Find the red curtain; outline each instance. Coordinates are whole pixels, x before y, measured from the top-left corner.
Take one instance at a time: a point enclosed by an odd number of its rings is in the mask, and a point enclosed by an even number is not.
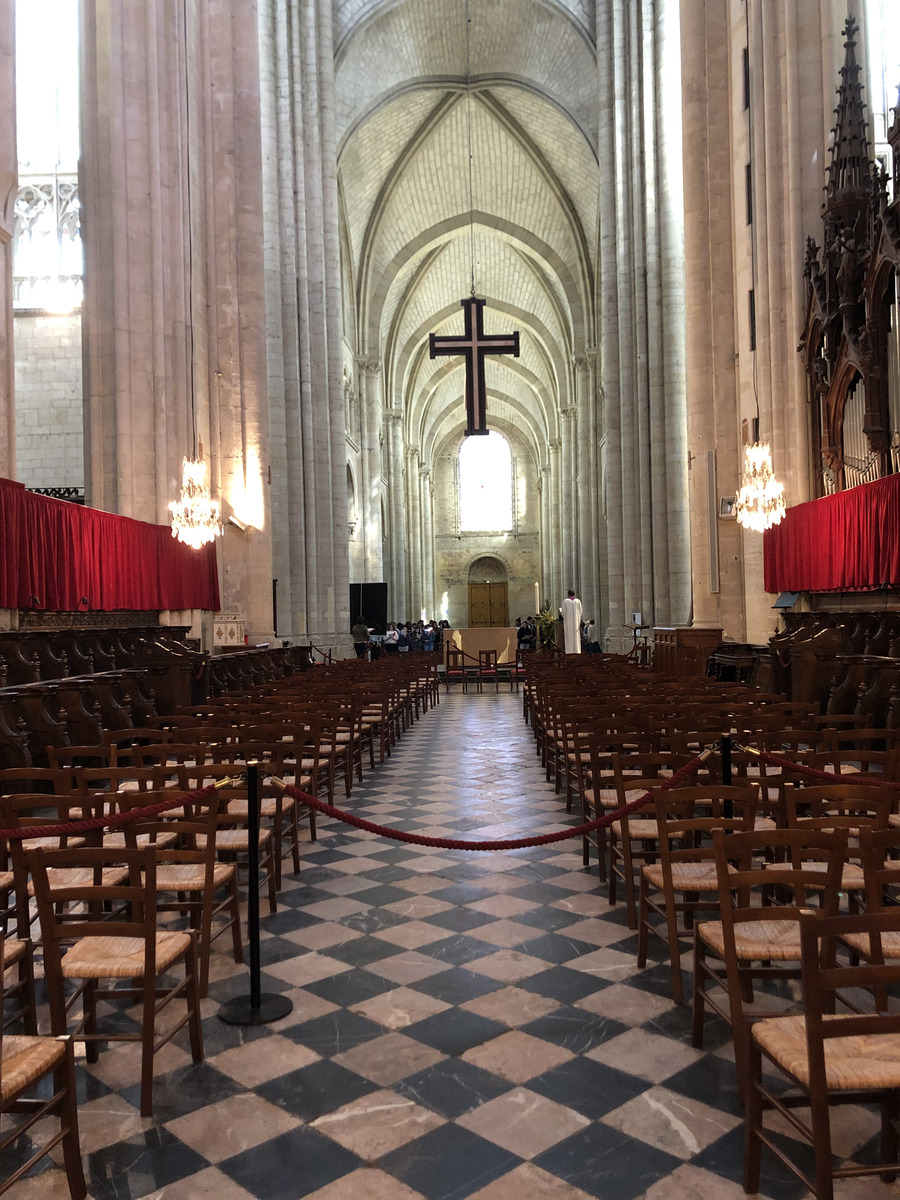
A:
[[[900,584],[900,476],[894,475],[837,494],[790,508],[782,522],[764,533],[764,567],[766,591],[772,593],[787,591],[862,591]]]
[[[0,607],[74,612],[79,607],[97,611],[190,609],[220,610],[215,541],[196,552],[172,538],[170,529],[30,493],[20,483],[0,478]]]

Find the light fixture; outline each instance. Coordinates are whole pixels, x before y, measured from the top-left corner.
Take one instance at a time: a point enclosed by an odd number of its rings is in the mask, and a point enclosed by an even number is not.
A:
[[[243,533],[247,531],[247,525],[236,516],[233,514],[228,517],[228,523],[236,528]]]
[[[223,534],[219,504],[211,499],[209,486],[206,480],[207,466],[203,459],[201,445],[199,458],[184,458],[180,499],[170,502],[169,507],[172,517],[172,536],[196,550]]]
[[[190,404],[190,419],[193,456],[183,458],[180,498],[169,503],[172,536],[195,550],[223,534],[219,502],[212,500],[207,477],[207,465],[204,461],[202,443],[198,441],[194,371],[193,280],[192,206],[190,149],[191,141],[191,121],[189,77],[188,73],[189,49],[187,5],[184,6],[182,28],[185,52],[184,96],[185,110],[184,167],[188,240],[187,251],[188,282],[187,291],[188,317],[188,340],[187,355],[189,372],[187,386]]]
[[[759,435],[760,406],[759,402],[755,307],[757,259],[756,224],[752,217],[759,210],[755,202],[753,95],[748,97],[748,134],[750,169],[750,267],[751,285],[749,310],[753,392],[756,405],[756,414],[752,426],[752,440],[745,443],[742,479],[732,511],[739,524],[747,529],[762,532],[781,522],[786,512],[783,485],[775,479],[769,443],[760,443]],[[749,8],[748,7],[746,33],[746,60],[749,82],[750,48]]]
[[[738,522],[745,528],[761,532],[781,522],[786,512],[783,485],[775,479],[769,444],[759,442],[759,421],[757,417],[753,423],[753,442],[745,446],[744,463],[741,486],[736,496],[733,512]]]

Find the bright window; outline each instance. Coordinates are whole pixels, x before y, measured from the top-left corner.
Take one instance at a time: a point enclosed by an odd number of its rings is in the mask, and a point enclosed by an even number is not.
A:
[[[14,302],[17,308],[34,308],[63,313],[79,306],[82,298],[82,254],[77,174],[79,150],[78,47],[78,0],[17,0],[16,11],[17,142],[19,165],[19,187],[15,210]]]
[[[509,444],[501,434],[492,431],[487,434],[465,438],[459,453],[460,531],[471,532],[504,531],[513,527],[512,495],[512,460]]]

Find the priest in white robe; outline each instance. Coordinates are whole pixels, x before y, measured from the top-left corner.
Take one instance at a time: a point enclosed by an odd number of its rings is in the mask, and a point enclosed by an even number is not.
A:
[[[580,600],[575,597],[574,591],[570,589],[567,598],[562,602],[561,610],[564,628],[565,650],[566,654],[575,653],[580,654],[582,650],[581,636],[582,605]]]

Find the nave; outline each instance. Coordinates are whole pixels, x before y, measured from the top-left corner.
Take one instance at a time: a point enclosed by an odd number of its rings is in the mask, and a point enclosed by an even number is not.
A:
[[[690,1007],[672,1004],[668,965],[660,956],[639,973],[622,905],[610,910],[595,869],[582,868],[580,839],[517,852],[478,854],[424,849],[380,838],[322,818],[317,844],[304,843],[300,878],[285,877],[277,915],[262,918],[263,992],[287,993],[295,1006],[290,1016],[270,1027],[247,1030],[223,1024],[215,1015],[222,1000],[247,991],[247,969],[214,952],[209,997],[203,1003],[206,1062],[191,1064],[186,1037],[164,1048],[157,1063],[153,1119],[139,1117],[136,1059],[131,1048],[106,1048],[95,1065],[78,1064],[82,1148],[94,1200],[247,1200],[420,1200],[581,1200],[585,1197],[734,1200],[741,1196],[742,1132],[728,1028],[708,1018],[704,1053],[690,1047]],[[577,821],[544,778],[517,694],[448,694],[411,729],[387,762],[354,787],[348,809],[382,825],[439,836],[487,839],[528,835]],[[51,1167],[9,1193],[18,1200],[54,1200],[68,1196],[63,1173]],[[804,1196],[802,1187],[766,1154],[760,1195],[786,1200]],[[836,1115],[839,1154],[857,1153],[860,1136],[852,1108]],[[894,1189],[866,1179],[841,1197],[888,1197]]]

